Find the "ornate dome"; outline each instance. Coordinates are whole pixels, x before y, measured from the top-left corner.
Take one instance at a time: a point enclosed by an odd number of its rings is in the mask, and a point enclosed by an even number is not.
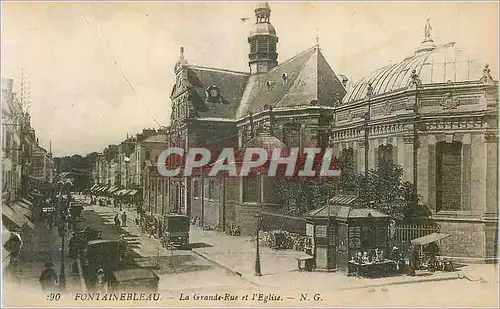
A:
[[[267,35],[276,37],[276,31],[273,25],[269,23],[256,23],[253,27],[250,32],[249,37],[252,37],[258,35]]]
[[[411,82],[412,71],[415,70],[419,77],[422,84],[429,84],[453,82],[480,81],[482,75],[483,69],[486,63],[475,57],[468,55],[461,49],[457,48],[455,43],[453,42],[441,46],[421,45],[417,50],[414,56],[409,57],[398,63],[389,65],[382,68],[361,79],[355,83],[343,101],[349,102],[366,99],[368,83],[372,84],[374,95],[379,95],[402,89],[408,87]]]

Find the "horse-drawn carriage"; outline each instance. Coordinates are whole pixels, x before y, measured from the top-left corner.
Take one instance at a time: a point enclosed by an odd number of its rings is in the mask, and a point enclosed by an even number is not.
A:
[[[82,217],[83,203],[79,202],[71,202],[70,205],[69,209],[72,221],[81,221],[82,219]]]

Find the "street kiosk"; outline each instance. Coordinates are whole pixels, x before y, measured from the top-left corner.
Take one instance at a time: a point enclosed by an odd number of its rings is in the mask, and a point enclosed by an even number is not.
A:
[[[348,274],[351,270],[350,263],[357,255],[369,253],[373,256],[377,251],[377,258],[373,257],[372,265],[383,263],[387,262],[381,258],[388,248],[388,231],[390,216],[373,209],[361,207],[357,203],[357,195],[340,195],[331,199],[326,206],[310,211],[307,216],[306,233],[312,240],[312,251],[314,258],[315,271],[332,271],[339,270]]]

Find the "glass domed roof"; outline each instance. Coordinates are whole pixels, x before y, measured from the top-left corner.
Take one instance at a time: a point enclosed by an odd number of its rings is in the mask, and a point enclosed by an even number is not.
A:
[[[366,98],[368,85],[370,82],[373,88],[373,92],[375,96],[405,88],[410,86],[412,71],[415,70],[423,84],[428,84],[452,82],[479,81],[482,76],[482,72],[486,62],[483,62],[479,59],[466,54],[463,50],[457,48],[455,42],[443,45],[427,50],[418,50],[414,56],[409,57],[398,63],[388,65],[372,73],[356,82],[348,93],[344,98],[343,102],[350,102],[360,100]]]

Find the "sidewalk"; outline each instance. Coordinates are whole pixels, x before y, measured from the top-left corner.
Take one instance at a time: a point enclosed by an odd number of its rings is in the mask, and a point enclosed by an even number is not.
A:
[[[42,271],[45,267],[45,262],[52,262],[54,265],[54,269],[59,276],[61,268],[61,252],[62,240],[59,236],[56,228],[49,230],[43,222],[36,222],[32,239],[26,241],[20,256],[20,275],[21,285],[24,287],[28,286],[36,292],[41,292],[40,288],[39,277]],[[67,257],[67,250],[69,233],[67,233],[65,239],[64,246],[65,250],[64,259],[64,267],[66,282],[66,288],[67,292],[74,293],[82,291],[81,279],[79,273],[72,273],[72,260]],[[16,290],[16,284],[11,284],[8,288]]]
[[[373,279],[365,278],[349,277],[340,272],[298,272],[296,257],[304,254],[291,250],[276,251],[266,247],[260,247],[261,267],[262,277],[254,276],[255,254],[255,243],[250,241],[250,237],[240,236],[231,236],[212,231],[203,231],[198,227],[191,226],[191,243],[202,243],[209,245],[202,248],[194,248],[193,252],[219,265],[234,273],[238,274],[244,279],[261,286],[280,288],[286,283],[287,289],[304,290],[304,288],[318,291],[326,289],[330,290],[345,290],[423,282],[432,282],[459,279],[465,275],[472,281],[480,281],[498,284],[498,273],[494,265],[468,265],[455,272],[418,273],[414,278],[405,275]]]
[[[170,251],[163,247],[158,239],[143,233],[140,226],[136,225],[135,220],[137,213],[133,208],[122,208],[122,211],[118,208],[107,206],[100,206],[92,205],[85,207],[85,210],[93,210],[103,218],[110,225],[114,225],[114,216],[117,214],[122,214],[124,211],[127,215],[127,225],[119,227],[131,235],[125,238],[132,249],[136,254],[143,258],[150,258],[168,255],[171,255]]]

